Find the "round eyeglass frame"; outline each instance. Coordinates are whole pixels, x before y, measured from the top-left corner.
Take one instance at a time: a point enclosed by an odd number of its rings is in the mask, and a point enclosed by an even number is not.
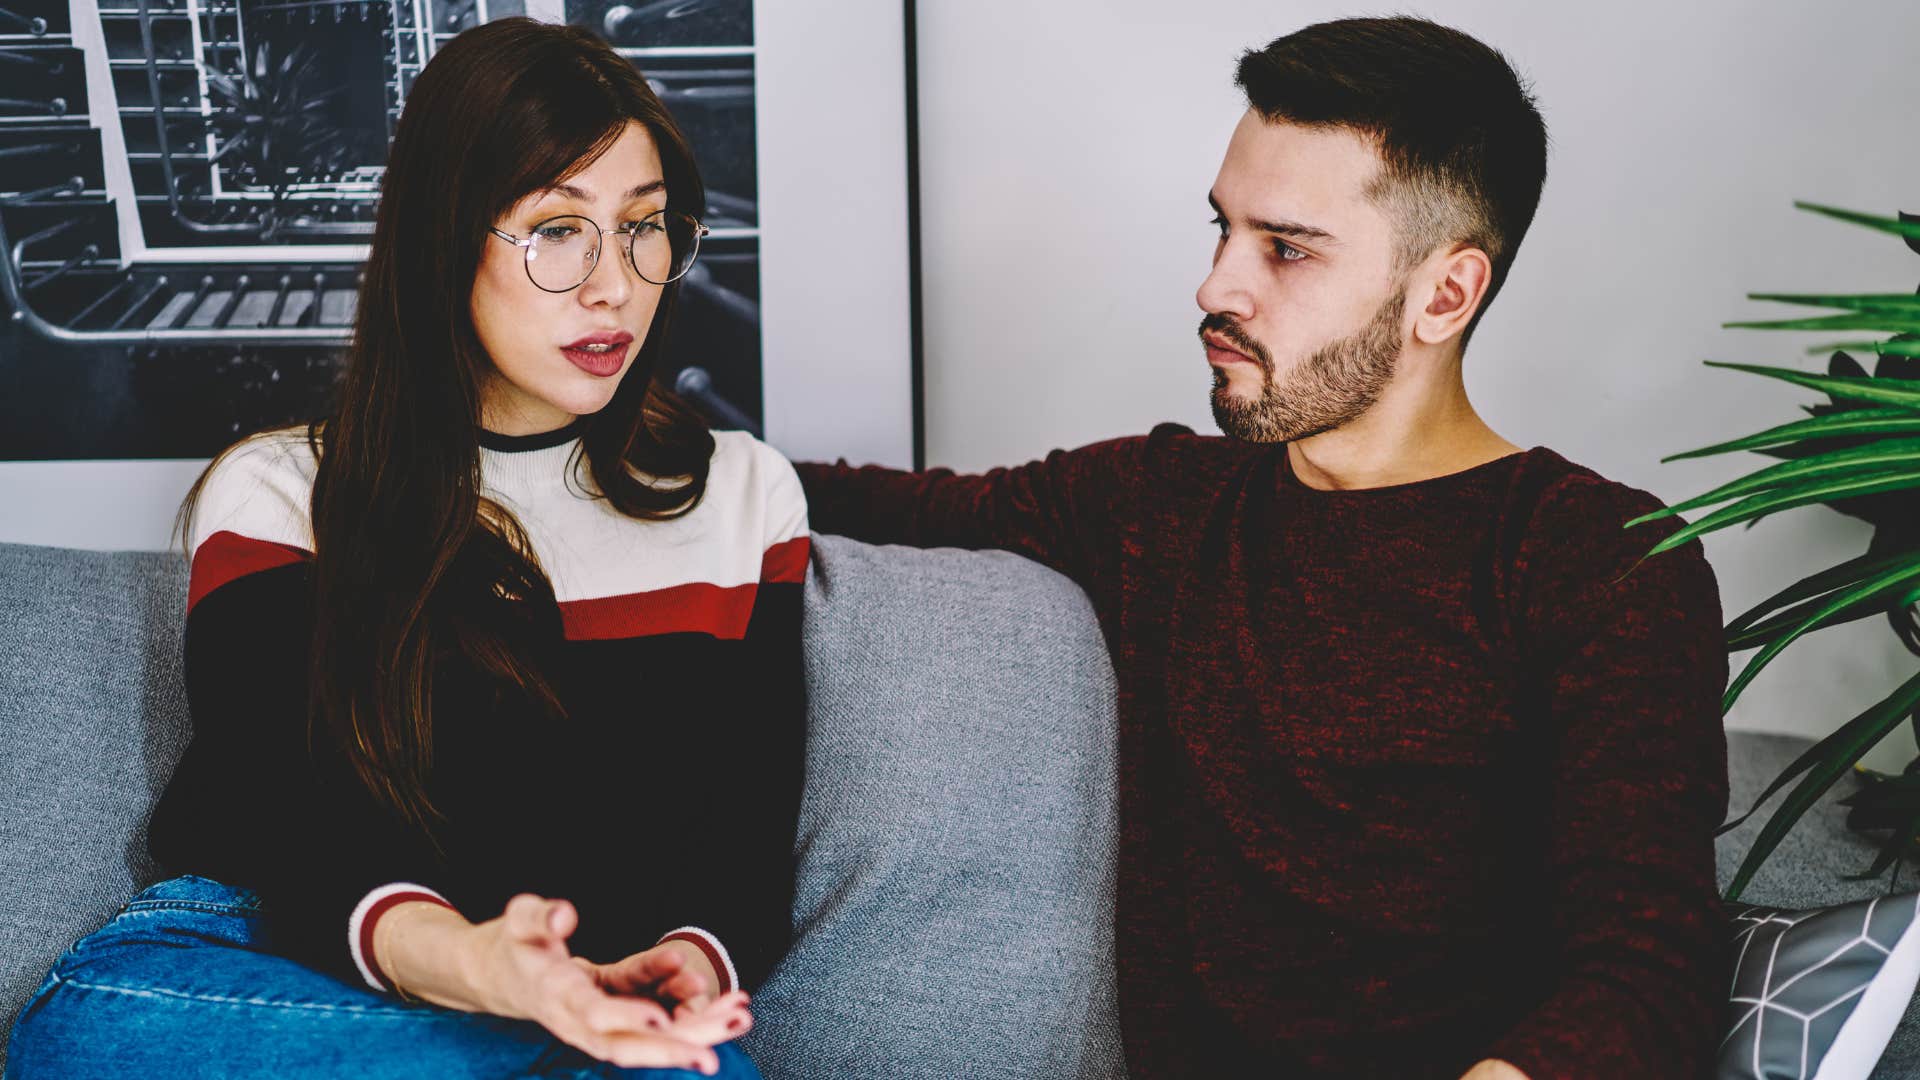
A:
[[[629,238],[626,251],[628,264],[643,281],[663,286],[677,280],[690,271],[697,258],[700,240],[711,234],[711,229],[690,214],[680,214],[694,223],[693,247],[684,269],[662,281],[655,281],[640,270],[634,257],[634,246],[638,230],[624,228],[602,229],[594,219],[581,214],[568,213],[553,216],[534,224],[526,238],[516,237],[496,227],[488,227],[490,233],[523,249],[523,266],[530,282],[543,291],[554,293],[568,292],[585,284],[598,264],[598,257],[604,246],[604,235],[623,234]],[[551,223],[565,218],[573,218],[587,222],[597,234],[592,263],[579,281],[562,289],[549,289],[533,278],[532,258],[534,234]],[[663,209],[644,215],[640,221],[680,212]]]

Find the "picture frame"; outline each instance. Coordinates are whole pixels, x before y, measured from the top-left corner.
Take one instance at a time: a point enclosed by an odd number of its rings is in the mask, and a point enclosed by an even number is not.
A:
[[[31,238],[28,251],[0,266],[0,415],[0,497],[19,510],[0,525],[0,540],[82,547],[155,549],[167,546],[175,508],[212,453],[247,432],[316,412],[337,370],[376,194],[377,171],[344,152],[324,176],[263,185],[276,162],[249,159],[244,139],[214,122],[220,100],[261,92],[213,47],[228,27],[235,52],[280,60],[318,32],[297,26],[280,54],[264,27],[272,8],[298,7],[364,50],[383,20],[389,102],[398,101],[433,47],[468,25],[513,14],[592,25],[643,68],[683,121],[708,174],[715,234],[707,305],[720,315],[680,320],[674,384],[721,426],[745,426],[794,459],[840,457],[909,467],[919,462],[917,296],[913,254],[911,4],[865,0],[811,6],[747,0],[620,5],[597,0],[323,0],[309,5],[252,4],[250,0],[80,0],[43,13],[14,1],[43,26],[0,26],[0,51],[84,75],[85,111],[0,116],[0,152],[18,164],[0,184],[0,228],[10,228],[7,254]],[[272,236],[208,219],[181,228],[182,206],[251,210],[267,199],[284,211]],[[174,131],[187,124],[181,143],[214,163],[167,174],[155,197],[155,168],[177,164],[140,133]],[[691,12],[644,45],[620,44],[609,33]],[[750,85],[750,119],[701,125],[699,110],[737,109]],[[213,330],[282,331],[282,324],[306,337],[268,342]],[[748,323],[757,324],[757,365],[741,363]],[[171,270],[173,281],[138,305],[132,301]],[[197,182],[220,195],[182,200]],[[326,197],[346,208],[307,214]],[[701,17],[717,45],[697,38]]]

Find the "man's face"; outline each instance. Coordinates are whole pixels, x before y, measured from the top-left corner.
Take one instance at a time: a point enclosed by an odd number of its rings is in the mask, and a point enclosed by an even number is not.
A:
[[[1407,332],[1404,318],[1406,274],[1396,271],[1392,221],[1365,193],[1381,164],[1370,142],[1350,131],[1267,122],[1250,109],[1237,126],[1210,195],[1221,233],[1211,271],[1195,297],[1206,314],[1199,329],[1214,376],[1212,403],[1216,421],[1229,436],[1256,441],[1289,441],[1341,427],[1368,410],[1393,374]]]

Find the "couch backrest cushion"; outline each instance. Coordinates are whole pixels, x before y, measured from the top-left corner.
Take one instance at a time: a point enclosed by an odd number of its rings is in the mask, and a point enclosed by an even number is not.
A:
[[[186,585],[184,559],[172,553],[101,553],[0,543],[0,707],[0,913],[0,1033],[9,1029],[18,1010],[65,947],[104,923],[128,897],[154,880],[156,870],[147,856],[144,829],[148,814],[183,751],[189,730],[179,667]]]
[[[821,536],[805,596],[810,725],[794,952],[757,995],[752,1049],[770,1078],[1120,1077],[1111,983],[1111,871],[1113,830],[1113,681],[1086,598],[1067,580],[1015,555],[882,548]],[[145,852],[144,824],[190,733],[179,662],[186,566],[173,554],[87,552],[0,544],[0,826],[0,1053],[15,1014],[60,953],[157,876]]]
[[[807,591],[805,632],[810,717],[794,948],[757,996],[748,1047],[770,1080],[889,1080],[1124,1076],[1113,1010],[1110,908],[1114,826],[1114,691],[1111,668],[1086,596],[1065,578],[1015,555],[871,546],[818,536]]]

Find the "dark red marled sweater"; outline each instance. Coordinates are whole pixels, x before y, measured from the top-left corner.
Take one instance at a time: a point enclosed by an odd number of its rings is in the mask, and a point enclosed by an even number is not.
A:
[[[1284,445],[1251,445],[1163,425],[1148,436],[1103,443],[980,476],[800,465],[814,529],[878,542],[1014,549],[1072,576],[1092,597],[1118,674],[1122,805],[1117,936],[1121,1022],[1133,1077],[1457,1077],[1482,1057],[1505,1058],[1536,1080],[1703,1077],[1716,1044],[1727,977],[1711,839],[1726,810],[1726,754],[1718,702],[1727,674],[1716,581],[1697,541],[1627,571],[1672,525],[1620,526],[1661,503],[1539,447],[1446,477],[1373,489],[1319,492],[1292,476]]]

